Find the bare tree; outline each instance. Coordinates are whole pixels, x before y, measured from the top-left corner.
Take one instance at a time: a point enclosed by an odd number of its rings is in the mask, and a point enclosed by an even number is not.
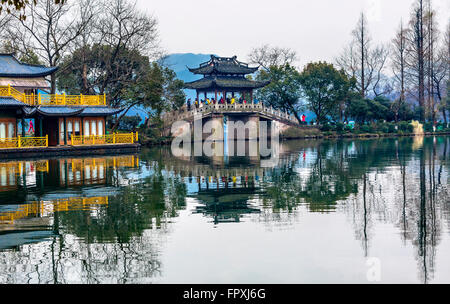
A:
[[[450,77],[450,21],[447,26],[447,30],[444,34],[443,42],[437,54],[436,58],[434,62],[433,77],[434,90],[436,98],[439,100],[439,108],[442,112],[442,115],[445,123],[447,123],[447,113],[446,111],[448,107],[447,102],[448,102],[447,89],[448,84]]]
[[[406,38],[407,34],[407,29],[405,29],[402,21],[398,30],[395,37],[392,42],[391,61],[391,65],[395,81],[398,86],[400,93],[399,98],[392,105],[395,115],[396,121],[398,121],[398,114],[399,110],[405,101],[406,86],[405,77],[405,66],[407,42]]]
[[[370,90],[376,96],[387,93],[390,90],[383,72],[385,68],[389,53],[389,49],[384,45],[381,44],[375,47],[371,46],[371,39],[366,18],[362,12],[358,21],[357,26],[352,33],[353,38],[349,45],[344,48],[343,52],[336,60],[337,66],[344,70],[349,78],[354,77],[357,81],[356,87],[360,93],[361,97],[365,98]]]
[[[425,35],[426,43],[426,63],[427,67],[426,74],[427,81],[426,85],[427,99],[427,107],[429,118],[434,122],[436,122],[436,116],[437,112],[436,103],[436,89],[434,80],[435,76],[435,66],[437,58],[436,57],[438,54],[437,48],[439,41],[439,34],[438,27],[435,16],[436,12],[433,10],[431,0],[427,0],[427,10],[425,13],[425,19],[424,17],[426,36]]]
[[[289,48],[273,47],[267,44],[260,47],[253,48],[248,56],[249,63],[254,64],[258,64],[263,68],[267,70],[272,66],[281,66],[287,64],[293,65],[298,59],[296,51]]]
[[[410,29],[408,32],[407,40],[408,42],[406,62],[407,68],[407,75],[412,86],[412,95],[416,97],[418,101],[420,109],[420,121],[425,121],[425,57],[426,59],[425,47],[424,14],[424,5],[423,0],[416,0],[414,4],[410,22]]]
[[[113,49],[111,57],[105,62],[107,73],[102,79],[102,83],[99,88],[102,93],[114,75],[113,67],[117,61],[121,50],[126,49],[129,51],[136,51],[150,58],[156,59],[162,54],[159,45],[157,26],[157,19],[140,12],[137,8],[135,2],[131,2],[124,0],[116,0],[112,1],[105,1],[103,5],[106,9],[98,24],[98,34],[100,35],[101,43],[110,47]]]
[[[61,59],[75,40],[85,29],[89,22],[94,17],[93,13],[83,20],[79,17],[79,12],[76,8],[81,2],[74,4],[65,3],[56,5],[54,0],[41,0],[34,3],[27,3],[26,8],[29,13],[26,19],[21,18],[20,13],[12,13],[13,20],[7,30],[9,41],[12,41],[15,48],[25,53],[31,51],[36,54],[49,66],[53,67],[58,65]],[[56,86],[56,74],[51,75],[51,92],[55,94]]]

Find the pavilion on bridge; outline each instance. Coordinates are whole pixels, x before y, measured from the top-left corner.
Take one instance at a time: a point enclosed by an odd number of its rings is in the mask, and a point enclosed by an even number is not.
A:
[[[203,75],[203,78],[192,82],[185,83],[185,88],[197,90],[197,101],[199,101],[200,94],[203,93],[206,101],[208,93],[213,93],[216,102],[221,98],[226,101],[230,94],[233,99],[235,97],[235,93],[239,93],[241,97],[247,98],[247,102],[253,103],[253,90],[264,87],[271,82],[269,81],[256,81],[246,78],[246,75],[254,73],[260,68],[258,67],[249,67],[248,64],[238,61],[236,56],[230,58],[226,57],[218,57],[211,54],[211,59],[207,62],[203,63],[197,68],[188,68],[190,72],[199,75]]]

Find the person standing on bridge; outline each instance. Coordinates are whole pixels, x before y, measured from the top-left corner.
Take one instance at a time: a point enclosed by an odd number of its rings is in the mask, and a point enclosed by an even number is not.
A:
[[[235,102],[235,98],[233,97],[232,97],[231,102],[232,106]]]
[[[191,111],[191,99],[189,98],[187,102],[187,107],[188,111]]]

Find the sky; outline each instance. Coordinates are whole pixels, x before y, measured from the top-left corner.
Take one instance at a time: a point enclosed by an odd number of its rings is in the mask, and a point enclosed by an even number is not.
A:
[[[291,48],[297,52],[299,59],[298,66],[303,65],[309,62],[322,60],[332,62],[351,39],[351,32],[355,27],[361,12],[364,11],[368,19],[370,32],[374,42],[387,43],[391,41],[402,19],[408,21],[414,0],[217,0],[137,0],[138,7],[158,19],[161,44],[167,53],[191,53],[216,54],[220,56],[230,57],[236,55],[240,61],[246,61],[252,48],[267,44],[274,46]],[[444,30],[450,17],[450,0],[431,0],[436,11],[440,29]]]

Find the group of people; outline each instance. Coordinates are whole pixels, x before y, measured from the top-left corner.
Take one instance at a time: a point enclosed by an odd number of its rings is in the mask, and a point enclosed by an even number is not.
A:
[[[206,98],[205,100],[201,99],[200,102],[197,98],[192,104],[190,97],[187,101],[187,108],[189,112],[193,106],[197,109],[207,105],[210,105],[218,103],[219,104],[231,104],[229,105],[238,104],[244,104],[251,103],[251,101],[247,101],[245,98],[241,97],[237,99],[235,97],[230,98],[226,98],[222,97],[217,101],[213,97],[212,99]],[[254,103],[258,103],[258,102],[255,98]]]

